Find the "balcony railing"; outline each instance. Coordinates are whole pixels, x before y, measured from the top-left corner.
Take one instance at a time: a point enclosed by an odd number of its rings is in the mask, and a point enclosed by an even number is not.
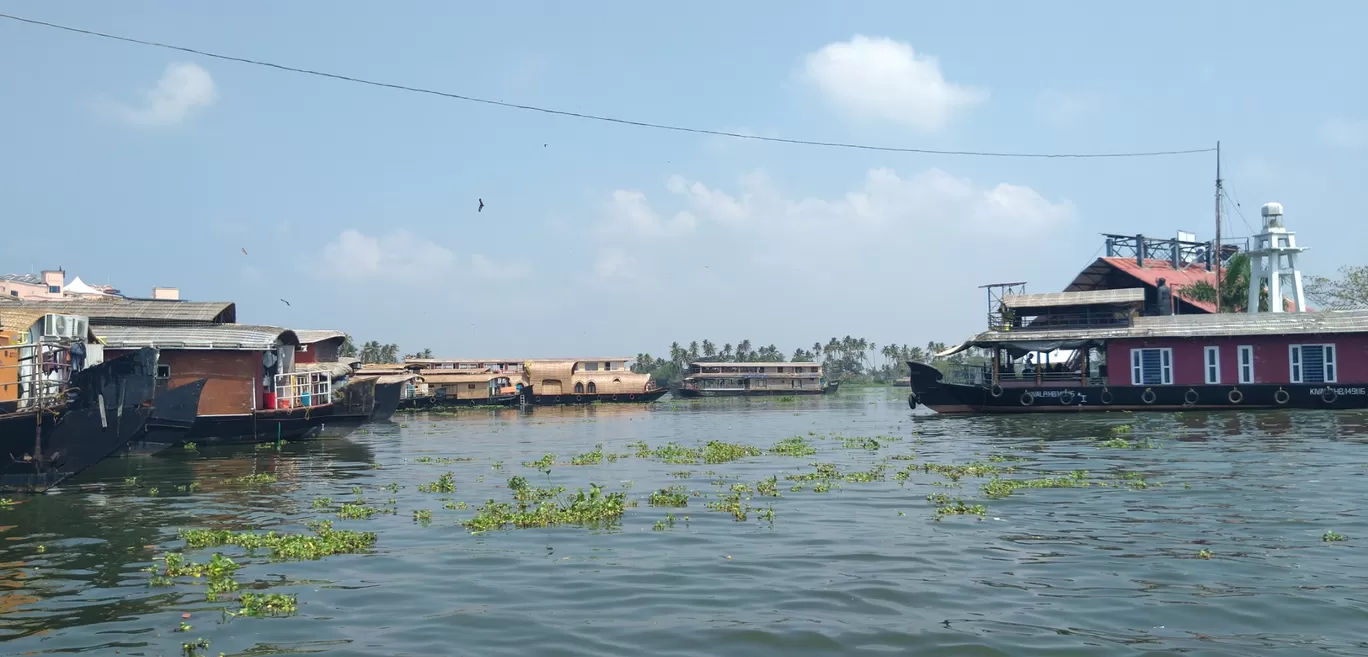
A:
[[[296,373],[279,374],[274,377],[275,409],[281,409],[314,407],[332,403],[332,379],[326,372],[294,372]]]
[[[1111,312],[1092,312],[1065,314],[1037,315],[1022,316],[1009,312],[988,314],[988,325],[990,330],[1000,331],[1043,330],[1090,328],[1123,328],[1131,325],[1132,319],[1130,314]]]

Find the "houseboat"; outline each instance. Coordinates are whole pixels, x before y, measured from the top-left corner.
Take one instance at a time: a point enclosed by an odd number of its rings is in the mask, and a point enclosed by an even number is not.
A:
[[[1368,310],[1307,311],[1296,257],[1303,250],[1283,224],[1281,205],[1272,202],[1263,207],[1263,232],[1253,238],[1249,296],[1244,312],[1172,314],[1179,308],[1165,282],[1161,279],[1153,305],[1143,288],[1075,291],[1046,294],[1007,294],[997,297],[988,330],[937,356],[947,357],[976,348],[984,363],[933,366],[912,361],[910,407],[924,406],[942,413],[994,413],[1216,409],[1368,408]]]
[[[618,357],[586,359],[541,359],[524,361],[522,368],[521,388],[517,395],[517,404],[547,405],[605,402],[638,403],[653,402],[666,394],[667,390],[657,385],[648,374],[632,372],[627,365],[631,359]]]
[[[89,327],[87,317],[47,313],[29,308],[0,308],[0,492],[42,492],[107,457],[144,431],[156,405],[156,371],[159,356],[155,349],[142,349],[106,359]]]
[[[92,330],[103,341],[106,356],[129,353],[144,347],[157,348],[161,354],[156,373],[158,385],[169,391],[204,380],[190,429],[184,432],[169,432],[150,427],[144,440],[151,443],[207,442],[261,442],[315,436],[339,409],[333,403],[332,376],[331,372],[297,368],[294,360],[298,339],[292,330],[276,327],[233,324],[185,324],[172,326],[95,325]],[[338,418],[344,425],[356,420]]]
[[[678,390],[678,396],[686,398],[735,396],[772,396],[817,395],[835,392],[839,384],[835,382],[828,383],[823,376],[822,365],[814,362],[694,362],[689,365],[689,373]]]

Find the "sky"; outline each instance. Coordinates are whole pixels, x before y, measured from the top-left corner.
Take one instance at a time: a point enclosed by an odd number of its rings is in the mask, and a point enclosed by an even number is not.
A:
[[[784,352],[846,334],[884,343],[958,342],[986,322],[982,284],[1020,279],[1031,292],[1059,291],[1098,254],[1104,232],[1170,237],[1183,229],[1209,240],[1214,230],[1215,154],[1109,159],[988,158],[824,148],[665,131],[544,114],[367,86],[0,20],[0,270],[19,273],[54,268],[140,296],[173,285],[188,299],[235,301],[240,322],[339,330],[451,358],[663,355],[673,341],[776,343]],[[0,0],[2,13],[257,60],[527,105],[749,135],[925,149],[1050,153],[1167,151],[1222,146],[1222,173],[1232,200],[1225,235],[1248,236],[1263,202],[1279,200],[1304,246],[1305,273],[1329,275],[1342,265],[1364,265],[1368,226],[1357,192],[1368,175],[1367,2],[1153,2],[1138,6],[1072,2],[1002,3],[661,3],[253,1],[218,3]]]

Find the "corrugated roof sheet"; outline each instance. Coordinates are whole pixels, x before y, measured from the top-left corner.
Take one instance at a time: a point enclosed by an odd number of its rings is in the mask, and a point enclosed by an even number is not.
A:
[[[348,365],[335,362],[327,362],[325,363],[296,363],[295,367],[296,371],[307,372],[325,372],[335,379],[350,376],[354,373]]]
[[[39,276],[32,274],[0,274],[0,279],[10,281],[35,285],[42,285],[42,280]]]
[[[971,343],[1050,341],[1133,338],[1308,335],[1354,333],[1368,333],[1368,310],[1346,310],[1297,313],[1224,313],[1137,317],[1129,327],[1122,326],[1114,328],[986,331],[971,339]]]
[[[294,332],[298,337],[301,344],[312,344],[323,341],[333,339],[345,339],[346,335],[344,332],[333,330],[315,330],[295,329]]]
[[[1066,289],[1066,292],[1094,290],[1109,270],[1119,270],[1149,287],[1158,287],[1158,278],[1164,278],[1174,292],[1175,297],[1179,297],[1178,290],[1204,281],[1211,285],[1215,286],[1215,270],[1207,271],[1204,265],[1188,265],[1175,269],[1169,260],[1146,259],[1142,268],[1134,258],[1116,257],[1104,257],[1098,259],[1082,271]],[[1214,313],[1216,309],[1213,303],[1198,301],[1180,296],[1181,301],[1209,313]]]
[[[109,325],[116,324],[201,323],[231,323],[236,321],[235,303],[229,302],[203,302],[160,300],[134,300],[112,297],[102,298],[52,300],[27,300],[20,302],[24,306],[48,309],[52,312],[87,316],[91,322]]]
[[[46,310],[19,306],[2,306],[0,310],[0,329],[21,332],[25,332],[50,312]],[[94,337],[88,326],[87,341]]]
[[[274,348],[278,340],[284,344],[298,344],[298,339],[293,331],[278,327],[231,324],[209,324],[194,326],[136,326],[92,325],[92,331],[111,349],[131,349],[147,346],[165,349],[208,350],[266,350]]]
[[[1002,296],[1002,305],[1011,309],[1062,307],[1090,305],[1144,303],[1146,291],[1142,288],[1126,288],[1124,289],[1112,289],[1077,291],[1070,291],[1054,293],[1024,294]]]

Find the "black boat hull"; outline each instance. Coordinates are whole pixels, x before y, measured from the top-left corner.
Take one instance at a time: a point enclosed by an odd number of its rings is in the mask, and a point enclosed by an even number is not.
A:
[[[911,393],[907,399],[912,409],[923,406],[942,414],[975,414],[1144,411],[1308,409],[1368,409],[1368,386],[1348,384],[1291,384],[1164,386],[991,386],[945,383],[940,372],[925,364],[912,363]]]
[[[153,415],[156,395],[157,350],[145,348],[74,373],[70,381],[74,394],[65,407],[40,414],[33,412],[16,412],[0,416],[0,491],[31,493],[43,492],[102,460],[145,431],[148,419]]]
[[[310,438],[320,434],[325,425],[357,426],[369,416],[337,416],[334,405],[231,415],[198,415],[189,430],[176,431],[157,429],[149,429],[144,440],[150,443],[179,444],[189,442],[209,444],[259,443]]]
[[[829,386],[822,389],[779,389],[725,390],[716,390],[681,388],[675,391],[675,395],[681,398],[691,399],[697,398],[734,397],[775,397],[798,396],[815,396],[827,394],[835,390]]]
[[[648,403],[656,401],[665,395],[669,390],[661,388],[639,393],[624,393],[610,394],[604,393],[582,394],[538,394],[533,387],[527,386],[512,400],[514,405],[520,405],[524,402],[529,405],[536,405],[541,406],[604,403]]]

